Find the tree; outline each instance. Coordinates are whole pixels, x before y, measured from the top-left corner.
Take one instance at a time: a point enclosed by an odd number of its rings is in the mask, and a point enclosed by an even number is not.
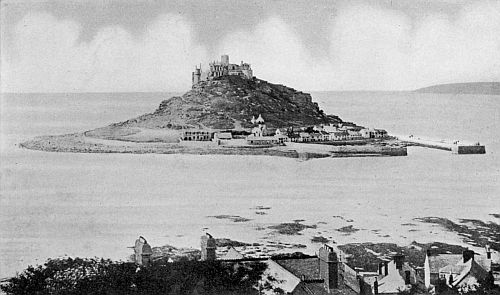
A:
[[[117,262],[101,259],[64,258],[47,261],[43,266],[29,267],[15,277],[10,279],[6,285],[0,288],[8,294],[141,294],[256,294],[258,282],[267,266],[263,262],[235,263],[226,263],[219,261],[189,261],[169,263],[154,263],[148,267],[139,267],[133,263]]]

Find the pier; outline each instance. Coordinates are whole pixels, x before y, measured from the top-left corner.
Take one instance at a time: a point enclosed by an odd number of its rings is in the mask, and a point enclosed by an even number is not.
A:
[[[445,140],[435,140],[419,137],[412,135],[407,136],[397,136],[398,140],[399,140],[410,145],[437,149],[450,151],[455,154],[486,154],[485,146],[480,144],[479,142],[474,143],[462,142],[458,140],[453,141]]]

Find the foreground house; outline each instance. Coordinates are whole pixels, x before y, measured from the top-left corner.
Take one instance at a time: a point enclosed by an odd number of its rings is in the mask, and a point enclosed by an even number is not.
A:
[[[286,294],[339,294],[352,295],[359,294],[360,290],[357,273],[345,263],[345,256],[342,251],[328,245],[324,245],[318,252],[318,257],[306,258],[281,259],[277,260],[268,259],[268,267],[263,276],[264,284],[272,285],[274,290],[278,288],[282,290]]]
[[[473,250],[466,250],[461,254],[434,254],[431,250],[427,250],[424,266],[425,285],[427,288],[438,285],[439,280],[445,280],[449,287],[462,288],[467,288],[467,286],[475,284],[479,281],[485,279],[488,274],[492,269],[492,263],[491,254],[483,255],[477,255]]]
[[[394,256],[392,261],[385,261],[379,265],[379,274],[376,278],[372,289],[373,294],[397,294],[404,291],[409,291],[413,286],[417,286],[419,283],[419,278],[414,268],[411,267],[408,262],[405,261],[405,255],[399,254]]]

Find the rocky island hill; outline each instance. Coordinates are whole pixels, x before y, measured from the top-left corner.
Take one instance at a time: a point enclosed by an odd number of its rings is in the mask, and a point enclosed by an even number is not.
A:
[[[222,76],[212,80],[200,82],[182,96],[176,96],[161,102],[160,106],[152,113],[109,126],[86,132],[87,136],[106,139],[130,140],[135,141],[140,137],[147,141],[177,142],[183,129],[235,130],[239,131],[250,130],[253,126],[251,120],[252,116],[262,115],[266,120],[267,128],[283,128],[309,126],[343,122],[339,117],[332,115],[326,115],[312,99],[311,95],[279,84],[273,84],[257,78],[247,79],[237,76]],[[148,139],[138,134],[148,130],[162,130],[168,132],[170,136],[153,136]]]
[[[21,147],[38,150],[64,152],[107,153],[160,153],[266,155],[306,158],[314,157],[406,155],[406,147],[397,146],[398,142],[390,139],[385,130],[365,128],[349,122],[343,122],[338,116],[325,114],[312,99],[311,95],[280,84],[274,84],[254,77],[250,65],[242,62],[241,65],[230,64],[228,55],[223,55],[220,62],[210,63],[210,70],[205,72],[198,68],[193,73],[192,89],[181,96],[175,96],[161,102],[155,111],[138,117],[85,132],[58,136],[43,136],[21,143]]]

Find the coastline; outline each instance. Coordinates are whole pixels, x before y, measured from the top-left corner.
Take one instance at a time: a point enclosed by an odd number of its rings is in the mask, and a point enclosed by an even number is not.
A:
[[[71,134],[38,137],[25,141],[19,144],[20,147],[32,150],[51,152],[90,153],[106,153],[157,154],[185,154],[208,155],[218,154],[221,155],[255,155],[274,156],[304,159],[334,157],[363,157],[396,156],[407,156],[407,151],[405,146],[397,146],[395,147],[385,146],[383,142],[377,144],[371,143],[363,145],[345,146],[341,146],[310,144],[290,144],[286,146],[280,146],[252,148],[247,147],[206,145],[201,146],[191,145],[185,145],[178,143],[150,142],[136,142],[117,140],[100,139],[86,136],[85,133],[75,133]]]

